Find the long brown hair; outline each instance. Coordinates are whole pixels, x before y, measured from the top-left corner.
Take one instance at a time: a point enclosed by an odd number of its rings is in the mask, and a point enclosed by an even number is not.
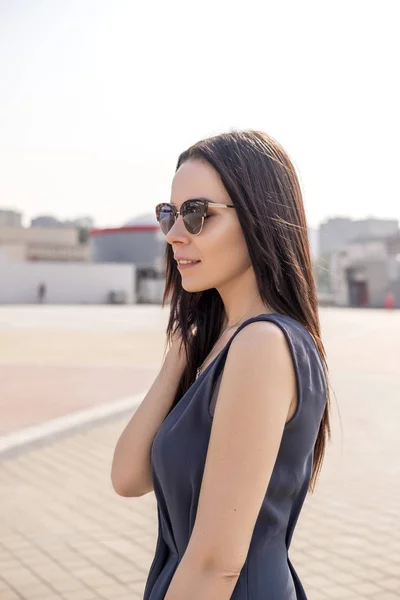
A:
[[[287,154],[278,142],[263,132],[249,130],[245,131],[233,131],[204,139],[193,145],[179,156],[176,170],[188,159],[197,159],[205,161],[217,171],[236,209],[255,274],[260,297],[274,312],[286,314],[304,325],[314,338],[321,357],[328,382],[328,369],[324,346],[321,339],[316,288],[312,267],[306,219],[302,196],[295,169]],[[215,288],[192,293],[186,291],[182,288],[180,275],[173,257],[172,245],[166,244],[166,284],[163,299],[163,306],[170,300],[170,315],[166,333],[168,346],[176,333],[181,336],[187,359],[187,366],[181,378],[172,409],[195,380],[197,368],[209,354],[220,333],[224,318],[224,305]],[[331,439],[330,416],[330,392],[327,384],[327,401],[314,449],[314,459],[309,491],[313,492],[322,464],[327,440]]]

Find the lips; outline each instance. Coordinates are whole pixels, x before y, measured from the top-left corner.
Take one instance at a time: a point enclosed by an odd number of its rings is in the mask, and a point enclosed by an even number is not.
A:
[[[186,259],[180,259],[186,262],[184,263],[187,264],[196,264],[201,261],[197,261]],[[179,260],[178,263],[179,265]]]
[[[199,264],[200,264],[201,261],[195,261],[197,262],[179,263],[178,261],[177,265],[177,269],[180,271],[184,271],[183,270],[189,269]]]
[[[173,258],[178,262],[181,260],[183,260],[195,262],[200,262],[199,260],[195,259],[186,258],[186,257],[177,256]]]

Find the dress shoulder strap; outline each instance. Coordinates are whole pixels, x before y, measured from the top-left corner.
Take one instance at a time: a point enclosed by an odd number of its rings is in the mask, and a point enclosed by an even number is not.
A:
[[[275,323],[283,332],[287,341],[291,354],[296,375],[298,390],[298,407],[290,422],[295,421],[302,405],[304,396],[316,396],[316,402],[324,402],[326,386],[325,374],[320,354],[313,337],[303,325],[291,317],[280,313],[266,313],[249,318],[240,325],[215,360],[213,365],[209,365],[211,373],[210,384],[212,389],[223,369],[230,346],[233,340],[243,328],[251,323],[259,321],[267,321]]]
[[[267,321],[275,323],[283,332],[290,346],[296,345],[304,343],[314,348],[318,354],[317,346],[313,337],[304,325],[287,315],[279,313],[263,313],[253,317],[252,317],[244,321],[233,334],[221,352],[221,354],[227,352],[233,340],[243,328],[251,323],[259,321]]]

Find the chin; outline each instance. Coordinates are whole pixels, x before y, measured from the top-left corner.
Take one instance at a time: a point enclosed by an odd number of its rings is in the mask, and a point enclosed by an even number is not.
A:
[[[203,288],[197,285],[198,286],[194,285],[196,284],[190,285],[191,284],[185,285],[182,284],[182,287],[186,292],[193,293],[204,291],[205,288]]]
[[[194,282],[196,281],[191,282],[182,280],[181,284],[183,289],[187,292],[193,293],[205,291],[205,290],[210,289],[211,286],[205,286],[200,284],[202,283],[198,282]]]

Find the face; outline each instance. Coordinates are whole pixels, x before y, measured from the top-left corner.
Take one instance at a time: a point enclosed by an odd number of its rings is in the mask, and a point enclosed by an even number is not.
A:
[[[170,203],[179,210],[183,202],[189,199],[204,198],[210,201],[208,213],[205,219],[202,231],[197,235],[193,235],[188,232],[180,215],[166,236],[166,240],[172,247],[174,256],[188,260],[199,260],[196,264],[178,268],[182,278],[182,287],[189,292],[195,292],[213,288],[221,289],[234,279],[240,278],[252,266],[245,241],[236,212],[235,208],[213,208],[212,203],[233,204],[218,174],[208,163],[198,160],[188,160],[176,171],[172,184]]]

